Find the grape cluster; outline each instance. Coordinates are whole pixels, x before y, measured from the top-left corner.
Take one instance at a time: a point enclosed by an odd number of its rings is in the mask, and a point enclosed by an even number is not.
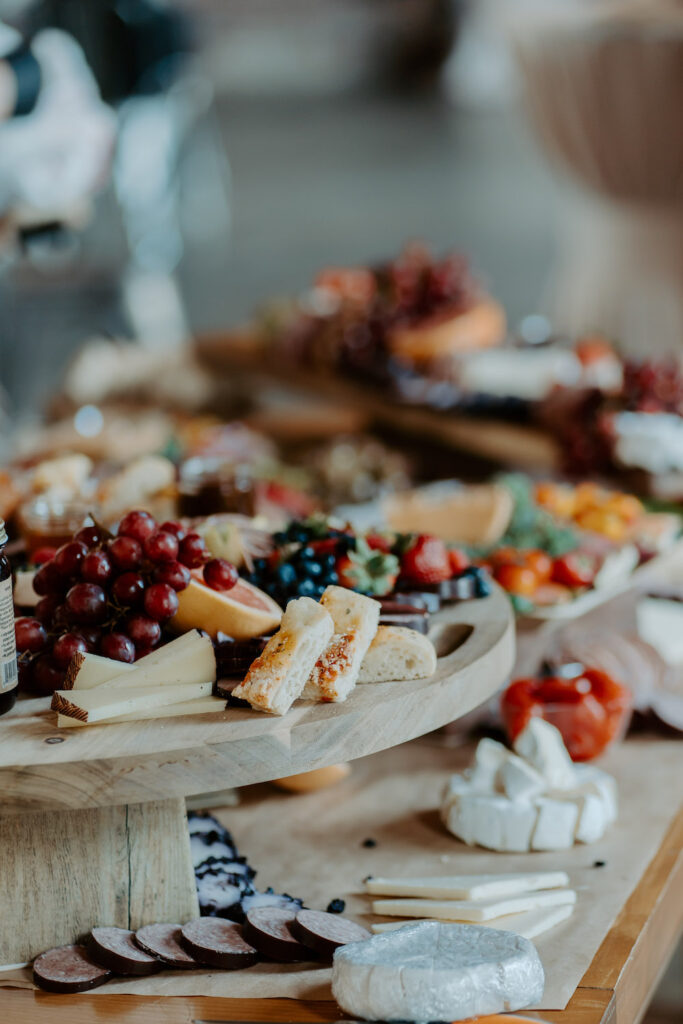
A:
[[[272,535],[276,550],[267,558],[259,558],[254,561],[253,570],[247,577],[248,581],[266,592],[283,608],[290,599],[303,596],[319,599],[327,586],[337,584],[339,579],[336,567],[338,555],[347,551],[355,546],[355,540],[350,533],[330,528],[310,520],[306,521],[293,521],[286,530]]]
[[[161,642],[163,627],[178,609],[178,593],[189,585],[192,571],[202,567],[224,582],[225,569],[211,560],[202,538],[172,520],[159,526],[149,512],[133,511],[123,516],[116,536],[97,525],[84,527],[35,572],[34,588],[41,598],[35,608],[35,616],[15,619],[15,631],[22,687],[46,694],[60,688],[72,657],[80,652],[97,653],[129,664],[148,653]]]

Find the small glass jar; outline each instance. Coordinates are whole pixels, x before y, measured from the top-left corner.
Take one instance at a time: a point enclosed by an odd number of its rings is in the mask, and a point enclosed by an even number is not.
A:
[[[64,501],[41,497],[37,497],[25,503],[19,508],[18,515],[19,528],[25,543],[28,561],[41,547],[50,547],[57,548],[72,539],[74,534],[85,524],[89,516],[89,508],[81,501]]]
[[[179,511],[182,516],[192,518],[221,513],[237,513],[252,517],[255,513],[255,499],[254,482],[250,467],[246,464],[214,458],[197,456],[187,460],[181,465],[179,475]]]
[[[5,547],[8,540],[4,522],[0,518],[0,715],[4,714],[12,708],[17,698],[18,673],[14,626],[14,613],[12,587],[12,575],[9,561],[5,553]]]

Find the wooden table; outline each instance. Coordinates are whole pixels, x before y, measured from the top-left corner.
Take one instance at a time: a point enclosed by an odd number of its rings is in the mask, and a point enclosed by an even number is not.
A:
[[[633,1024],[640,1019],[673,952],[683,927],[683,809],[669,829],[657,853],[608,934],[566,1009],[562,1011],[528,1015],[553,1024]],[[57,997],[28,991],[0,989],[0,1005],[4,1011],[3,1019],[18,1024],[46,1021],[50,1024],[107,1024],[151,1024],[162,1019],[167,1024],[195,1024],[226,1021],[319,1022],[342,1020],[343,1015],[332,1002],[307,1002],[281,999],[257,1000],[176,997],[164,1000],[154,997],[99,994]]]

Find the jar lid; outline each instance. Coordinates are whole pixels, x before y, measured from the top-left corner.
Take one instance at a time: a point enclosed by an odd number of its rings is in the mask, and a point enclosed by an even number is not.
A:
[[[0,547],[6,544],[8,540],[8,537],[6,532],[4,520],[0,518]]]

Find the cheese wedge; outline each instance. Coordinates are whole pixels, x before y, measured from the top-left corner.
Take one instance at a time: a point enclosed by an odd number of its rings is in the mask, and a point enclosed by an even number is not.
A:
[[[216,680],[216,662],[213,644],[210,638],[196,630],[192,630],[142,658],[134,666],[88,654],[74,656],[65,680],[65,690],[90,690],[104,685],[108,688],[122,689],[149,686],[171,686]]]
[[[549,908],[543,908],[512,914],[483,923],[481,927],[491,927],[501,931],[510,931],[529,939],[533,939],[554,927],[571,916],[574,909],[572,903]],[[408,922],[400,920],[371,925],[371,929],[375,935],[405,927],[408,923],[420,923],[412,920]]]
[[[465,899],[474,900],[498,898],[519,895],[531,892],[565,887],[569,886],[569,876],[563,871],[549,872],[465,875],[458,875],[427,878],[393,878],[373,877],[365,882],[368,894],[386,896],[418,897],[430,899]]]
[[[553,906],[568,905],[576,903],[576,891],[567,889],[560,889],[544,892],[531,893],[502,899],[466,900],[385,899],[373,901],[372,912],[380,916],[420,918],[425,917],[438,920],[466,922],[483,922],[511,914]]]
[[[155,719],[221,712],[225,709],[225,701],[221,698],[208,696],[161,707],[156,707],[124,714],[107,720],[107,724],[121,722]],[[90,723],[62,714],[57,715],[57,727],[62,728],[85,727]]]
[[[213,681],[172,686],[148,686],[125,689],[113,689],[107,686],[80,693],[72,691],[54,691],[51,708],[59,713],[89,723],[108,720],[135,712],[193,700],[195,698],[210,696],[213,688]]]

